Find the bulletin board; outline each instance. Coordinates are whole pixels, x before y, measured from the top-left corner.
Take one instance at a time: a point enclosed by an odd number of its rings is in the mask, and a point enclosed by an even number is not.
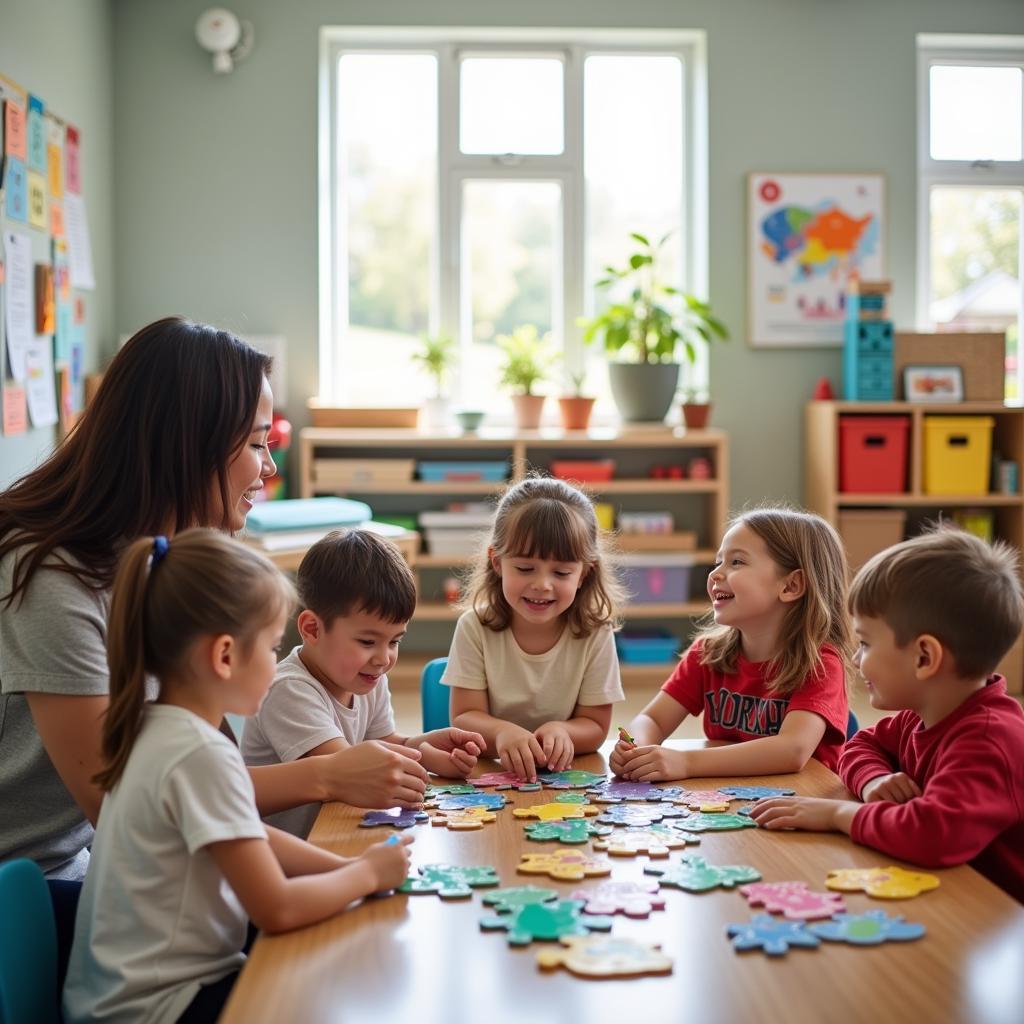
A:
[[[33,429],[57,426],[61,437],[70,429],[83,406],[87,296],[95,287],[89,231],[81,177],[81,135],[77,128],[48,107],[44,99],[0,73],[0,367],[2,371],[2,431],[6,437]]]

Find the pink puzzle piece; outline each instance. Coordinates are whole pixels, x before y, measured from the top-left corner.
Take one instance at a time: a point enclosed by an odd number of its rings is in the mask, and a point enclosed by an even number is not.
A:
[[[681,804],[693,810],[704,810],[706,805],[724,804],[727,806],[735,798],[730,795],[716,789],[712,790],[687,790],[673,802]]]
[[[763,905],[769,912],[780,913],[789,920],[809,920],[828,917],[846,910],[842,897],[835,893],[811,892],[804,881],[770,883],[754,883],[740,887],[739,892],[744,895],[752,906]]]
[[[632,918],[647,918],[653,910],[663,910],[665,906],[665,899],[659,895],[659,884],[654,880],[624,881],[609,880],[597,884],[591,888],[578,890],[572,893],[570,899],[584,901],[583,913],[594,915],[610,915],[619,913]]]

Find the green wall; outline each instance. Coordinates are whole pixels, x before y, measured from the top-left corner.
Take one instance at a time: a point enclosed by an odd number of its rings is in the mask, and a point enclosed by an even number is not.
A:
[[[82,143],[82,178],[91,234],[96,291],[85,294],[87,346],[86,371],[97,369],[113,347],[115,317],[114,300],[113,82],[112,15],[110,0],[1,0],[0,5],[0,72],[43,99],[57,114],[80,128]],[[24,435],[0,438],[0,489],[37,463],[50,449],[56,437],[54,428],[31,429]],[[33,237],[35,257],[42,259],[45,248],[40,231],[24,228]]]

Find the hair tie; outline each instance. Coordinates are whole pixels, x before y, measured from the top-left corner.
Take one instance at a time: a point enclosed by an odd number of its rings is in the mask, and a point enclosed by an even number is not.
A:
[[[167,554],[169,547],[169,542],[166,536],[158,535],[153,538],[152,564],[155,565],[161,561]]]

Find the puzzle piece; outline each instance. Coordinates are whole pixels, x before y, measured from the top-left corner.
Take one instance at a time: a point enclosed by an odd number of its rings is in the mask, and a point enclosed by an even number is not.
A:
[[[401,893],[414,894],[437,893],[442,899],[463,898],[472,896],[472,888],[498,885],[500,880],[494,867],[490,866],[468,866],[437,864],[428,864],[417,868],[418,877],[408,877],[397,890]]]
[[[585,877],[601,876],[611,874],[611,865],[606,859],[596,857],[585,851],[574,849],[558,849],[550,852],[531,854],[523,854],[517,870],[521,873],[532,874],[546,874],[557,880],[580,881]]]
[[[582,900],[558,900],[553,902],[533,903],[514,908],[508,913],[479,920],[482,930],[507,930],[507,940],[510,946],[525,946],[536,940],[547,941],[557,940],[564,936],[587,936],[591,930],[609,931],[614,923],[610,917],[590,916],[581,916]]]
[[[619,913],[631,918],[646,918],[654,910],[663,910],[665,906],[665,899],[659,895],[659,884],[654,880],[645,879],[636,881],[608,880],[594,884],[591,888],[578,890],[572,893],[571,899],[584,901],[583,914],[612,915]]]
[[[470,794],[476,792],[475,787],[468,782],[452,782],[448,783],[429,783],[426,788],[424,796],[424,800],[431,800],[446,795],[461,795]]]
[[[796,795],[794,790],[779,787],[751,786],[740,785],[736,786],[726,786],[720,787],[722,792],[728,794],[732,798],[737,799],[756,800],[780,796],[787,796]]]
[[[805,948],[818,948],[820,944],[818,937],[811,933],[803,923],[781,920],[773,917],[769,914],[757,914],[748,923],[727,925],[727,934],[732,937],[732,944],[735,950],[742,951],[759,948],[772,957],[785,955],[791,946]]]
[[[507,772],[489,772],[472,779],[468,780],[472,787],[493,787],[498,790],[536,791],[541,789],[540,783],[527,783],[514,773]]]
[[[687,812],[680,808],[663,803],[640,804],[617,804],[605,807],[597,819],[602,824],[645,827],[669,819],[681,819],[687,817]]]
[[[732,888],[739,884],[754,882],[760,880],[761,874],[753,867],[741,865],[712,865],[701,857],[689,855],[683,857],[677,862],[664,866],[647,865],[644,869],[645,874],[658,876],[661,885],[671,886],[693,892],[704,892],[718,887]]]
[[[555,841],[565,844],[584,844],[593,836],[602,836],[612,832],[612,827],[599,825],[581,818],[561,821],[543,821],[526,824],[525,833],[528,839],[538,841]]]
[[[589,788],[608,779],[606,775],[575,769],[560,772],[538,773],[538,779],[545,787],[557,789],[576,789]]]
[[[473,807],[481,807],[490,810],[500,810],[506,805],[506,799],[501,793],[484,793],[474,788],[474,792],[468,794],[444,795],[425,802],[425,806],[435,807],[439,810],[445,811],[463,809]]]
[[[855,915],[843,913],[835,915],[831,921],[812,925],[808,928],[814,935],[829,941],[846,942],[855,945],[877,945],[890,941],[911,941],[921,937],[927,932],[923,925],[915,923],[906,923],[902,916],[890,916],[880,909]]]
[[[806,883],[801,881],[790,882],[758,883],[742,886],[739,890],[752,906],[761,905],[769,912],[780,913],[789,920],[806,920],[831,917],[846,910],[842,897],[835,893],[822,893],[810,891]]]
[[[365,813],[360,823],[360,827],[366,828],[384,826],[403,829],[412,827],[428,820],[428,815],[421,811],[398,808],[393,808],[388,810],[376,810]]]
[[[680,821],[669,823],[674,827],[691,832],[718,831],[732,830],[758,826],[750,817],[737,814],[720,812],[710,813],[703,813],[697,812]]]
[[[570,804],[583,803],[588,803],[587,794],[574,791],[563,791],[555,794],[552,798],[553,802]]]
[[[702,813],[725,813],[729,811],[729,802],[710,802],[697,805],[696,810]]]
[[[632,827],[616,830],[613,835],[607,838],[594,840],[593,845],[594,849],[604,851],[613,856],[633,856],[645,854],[652,858],[663,858],[669,856],[670,850],[685,847],[686,840],[681,832],[661,825],[652,825],[645,828]]]
[[[558,898],[558,892],[553,889],[530,885],[500,889],[482,895],[482,902],[491,906],[499,913],[506,913],[523,906],[549,902]]]
[[[647,974],[664,974],[673,972],[673,960],[661,953],[659,944],[648,944],[629,939],[607,936],[589,936],[585,937],[564,937],[559,940],[566,950],[546,949],[536,953],[538,966],[549,970],[564,967],[574,974],[590,977],[626,977]]]
[[[431,818],[431,825],[439,827],[446,827],[453,831],[479,830],[484,824],[493,822],[497,819],[495,813],[483,807],[470,807],[439,812]]]
[[[713,790],[697,790],[683,791],[681,795],[675,799],[675,803],[688,807],[693,810],[703,810],[705,805],[727,804],[734,798],[730,795],[714,788]]]
[[[649,782],[631,782],[619,780],[614,780],[591,787],[588,791],[589,798],[598,803],[613,804],[629,801],[640,801],[659,802],[663,800],[670,801],[680,795],[683,790],[679,787],[668,787],[660,788]]]
[[[513,809],[513,815],[518,818],[536,818],[541,821],[553,821],[579,818],[597,815],[599,809],[595,806],[588,803],[584,804],[571,804],[551,802]]]
[[[938,887],[940,882],[937,876],[931,874],[908,871],[897,866],[891,865],[883,868],[861,869],[837,869],[829,872],[825,882],[826,887],[833,890],[846,891],[864,890],[869,896],[884,899],[898,899],[911,898]]]

